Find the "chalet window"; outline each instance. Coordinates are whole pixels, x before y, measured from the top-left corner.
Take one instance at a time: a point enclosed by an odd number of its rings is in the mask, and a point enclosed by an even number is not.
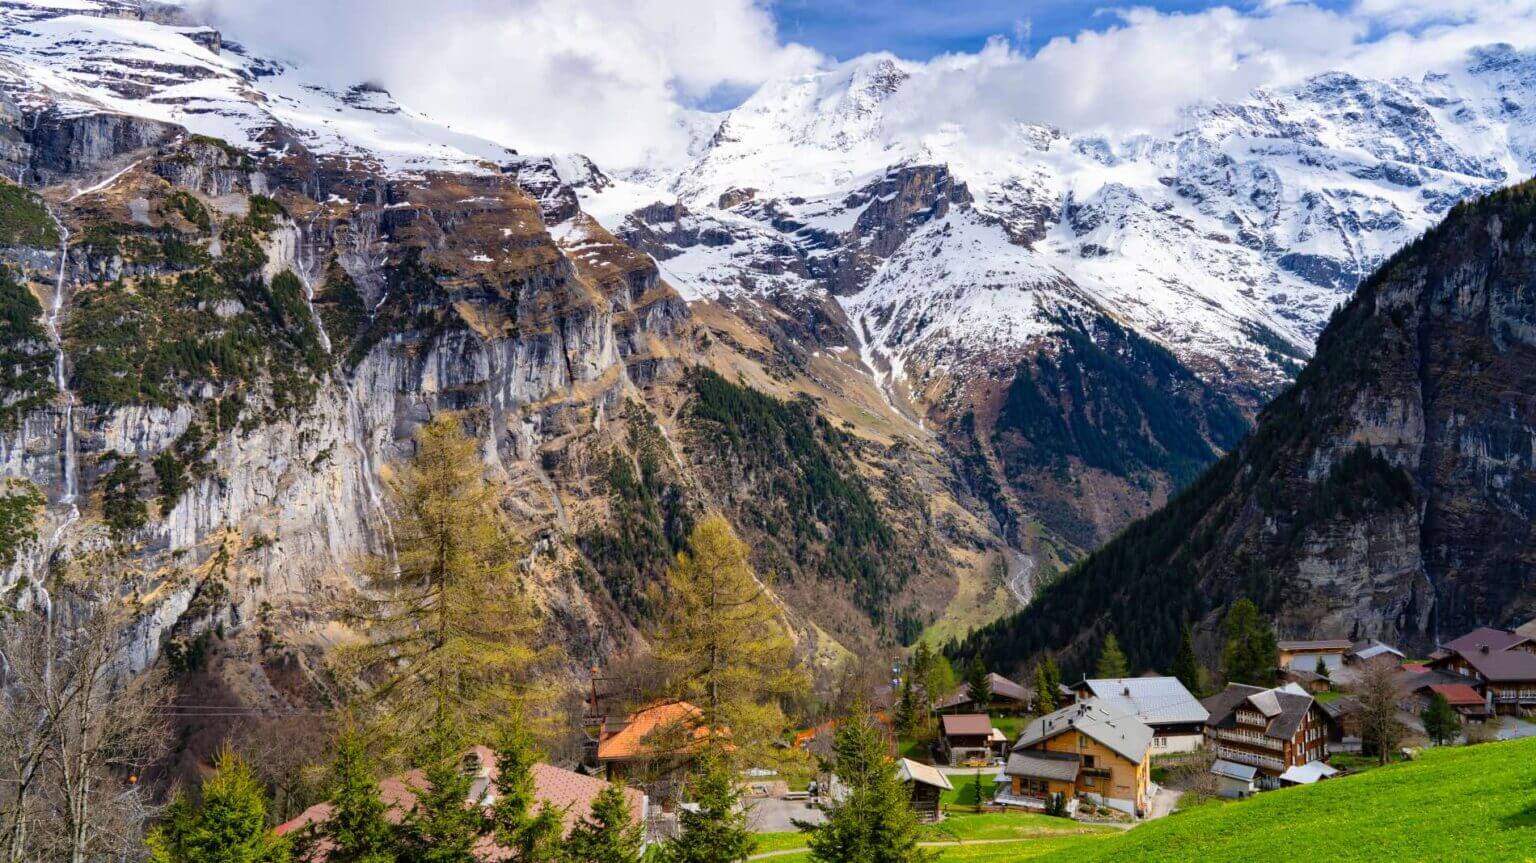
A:
[[[1083,766],[1090,769],[1095,767],[1095,757],[1091,755],[1082,755],[1082,762]]]
[[[1090,787],[1094,787],[1096,783],[1095,777],[1091,775],[1085,775],[1084,778],[1084,785]]]

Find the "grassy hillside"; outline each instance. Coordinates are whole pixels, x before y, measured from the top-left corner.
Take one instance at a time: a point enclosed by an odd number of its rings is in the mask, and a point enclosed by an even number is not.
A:
[[[1084,843],[1038,859],[1045,861],[1201,861],[1206,862],[1303,859],[1310,862],[1461,860],[1536,861],[1536,739],[1465,748],[1428,751],[1418,760],[1308,787],[1266,793],[1241,803],[1204,807],[1156,821],[1103,841]]]
[[[940,863],[1001,863],[1025,859],[1043,863],[1194,862],[1207,863],[1249,863],[1266,860],[1303,860],[1307,863],[1462,860],[1536,862],[1536,743],[1535,739],[1429,751],[1418,760],[1300,788],[1265,793],[1245,802],[1204,806],[1119,833],[1035,815],[952,816],[942,824],[925,827],[925,841],[946,843],[931,845]],[[802,834],[765,835],[757,851],[777,863],[799,863],[804,859]],[[1084,829],[1075,835],[1051,828]]]

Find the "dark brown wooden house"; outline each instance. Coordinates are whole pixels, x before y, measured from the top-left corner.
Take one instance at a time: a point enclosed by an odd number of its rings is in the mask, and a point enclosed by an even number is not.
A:
[[[903,758],[899,759],[896,767],[898,778],[909,788],[912,807],[921,820],[931,822],[941,819],[941,797],[943,792],[952,789],[952,785],[942,771],[934,767]]]
[[[990,717],[986,714],[950,714],[941,717],[941,746],[950,765],[958,766],[972,760],[989,760],[992,756],[992,745],[991,741],[992,725]]]
[[[1311,695],[1294,684],[1270,689],[1230,683],[1224,691],[1203,701],[1210,716],[1206,728],[1207,741],[1217,758],[1256,767],[1268,777],[1279,777],[1294,768],[1325,760],[1328,754],[1329,717]]]

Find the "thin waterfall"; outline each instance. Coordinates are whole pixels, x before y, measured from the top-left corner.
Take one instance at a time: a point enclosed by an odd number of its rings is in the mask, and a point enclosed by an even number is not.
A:
[[[398,562],[395,556],[395,537],[391,518],[379,487],[373,456],[364,434],[365,419],[353,385],[343,369],[337,366],[332,370],[345,395],[350,442],[357,453],[361,478],[370,507],[377,514],[384,529],[386,546],[393,568],[398,569]],[[294,268],[304,288],[306,301],[323,348],[327,355],[333,355],[332,341],[314,304],[314,286],[310,274],[312,261],[304,260],[309,254],[309,234],[313,224],[312,220],[302,230],[295,224]]]
[[[78,490],[77,458],[73,420],[75,401],[73,394],[68,385],[65,353],[60,322],[65,299],[70,234],[66,226],[56,220],[61,239],[60,243],[59,264],[53,297],[46,325],[55,344],[54,385],[64,401],[64,421],[62,455],[64,493],[59,502],[74,507]]]

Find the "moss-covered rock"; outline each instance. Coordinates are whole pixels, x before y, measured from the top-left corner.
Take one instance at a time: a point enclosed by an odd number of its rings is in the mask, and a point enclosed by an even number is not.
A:
[[[27,414],[47,404],[57,393],[51,374],[53,351],[42,323],[43,310],[35,297],[4,269],[0,267],[0,431],[15,430]]]
[[[22,246],[44,248],[57,247],[61,241],[56,225],[39,197],[27,189],[5,181],[0,181],[0,246]]]
[[[0,479],[0,567],[9,567],[15,563],[20,547],[37,537],[37,518],[46,502],[40,490],[31,481],[15,478]]]

